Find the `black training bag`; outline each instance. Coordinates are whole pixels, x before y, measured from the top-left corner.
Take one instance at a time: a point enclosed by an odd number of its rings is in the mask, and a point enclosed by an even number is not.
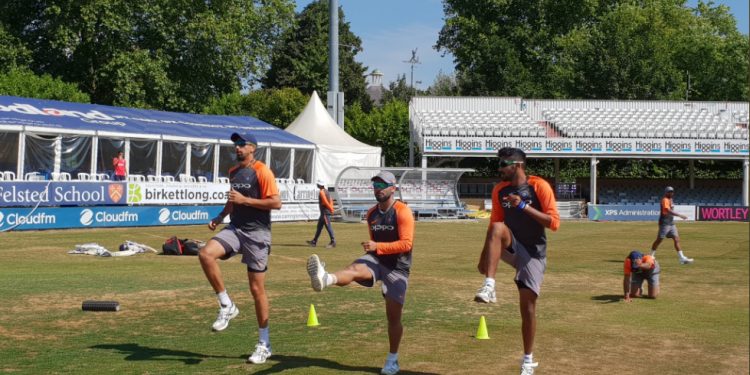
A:
[[[192,255],[197,256],[199,253],[201,248],[205,246],[205,242],[197,240],[185,239],[181,241],[183,246],[183,251],[182,255]]]
[[[180,239],[174,236],[165,241],[162,247],[163,253],[165,255],[188,255],[197,256],[199,253],[201,248],[205,246],[205,242],[197,240],[189,239]]]
[[[183,255],[183,250],[184,246],[182,241],[175,236],[173,236],[165,241],[162,247],[163,255]]]

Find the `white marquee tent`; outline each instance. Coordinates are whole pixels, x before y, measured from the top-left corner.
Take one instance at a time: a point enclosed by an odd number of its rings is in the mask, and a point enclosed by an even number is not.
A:
[[[285,130],[314,144],[318,151],[314,165],[314,175],[316,180],[322,180],[328,185],[332,185],[340,172],[349,166],[368,167],[380,167],[381,148],[368,145],[353,138],[335,123],[326,110],[316,92],[314,92],[305,108]]]

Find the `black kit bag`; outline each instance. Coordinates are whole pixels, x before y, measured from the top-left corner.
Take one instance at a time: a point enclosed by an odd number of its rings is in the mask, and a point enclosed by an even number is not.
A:
[[[197,256],[199,253],[201,248],[205,247],[205,242],[197,240],[189,239],[183,239],[182,242],[182,251],[183,251],[182,255],[190,255]]]
[[[184,247],[183,241],[174,236],[165,241],[162,247],[163,255],[183,255]]]

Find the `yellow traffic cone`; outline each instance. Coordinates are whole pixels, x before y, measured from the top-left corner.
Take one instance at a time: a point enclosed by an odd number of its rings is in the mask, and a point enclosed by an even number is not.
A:
[[[313,304],[310,305],[310,306],[307,324],[308,328],[309,327],[319,326],[320,325],[318,321],[315,309]]]
[[[475,337],[478,339],[490,339],[487,328],[486,323],[485,317],[481,316],[478,329]]]

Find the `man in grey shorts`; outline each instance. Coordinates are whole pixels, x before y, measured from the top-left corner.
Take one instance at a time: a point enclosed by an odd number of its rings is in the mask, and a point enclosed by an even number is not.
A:
[[[623,284],[624,302],[630,302],[633,297],[641,297],[643,293],[642,286],[645,280],[648,284],[648,297],[654,299],[659,295],[659,286],[660,266],[654,257],[649,255],[645,255],[635,249],[626,258],[624,264],[624,275]]]
[[[521,363],[521,375],[532,375],[539,364],[533,360],[533,351],[536,328],[536,318],[535,311],[543,280],[547,262],[546,257],[547,242],[545,229],[557,230],[560,224],[554,193],[550,185],[540,177],[526,175],[525,168],[526,155],[522,150],[515,148],[503,148],[498,151],[500,182],[492,189],[492,213],[484,244],[477,268],[485,277],[484,285],[476,292],[475,301],[483,303],[493,303],[497,302],[495,290],[495,277],[500,259],[515,269],[514,280],[518,289],[522,324],[521,328],[524,354]]]
[[[400,369],[398,362],[398,351],[403,331],[401,318],[412,260],[412,246],[414,231],[414,220],[412,212],[406,204],[394,200],[395,185],[397,181],[394,175],[387,171],[380,171],[372,180],[375,197],[378,203],[367,212],[366,219],[370,235],[370,239],[361,243],[365,254],[344,269],[333,273],[326,272],[318,256],[314,254],[308,259],[307,269],[313,290],[320,291],[330,285],[346,286],[353,281],[367,287],[373,287],[378,280],[382,282],[381,290],[385,300],[390,350],[380,374],[391,375],[396,374]]]
[[[281,208],[280,196],[273,173],[266,165],[254,158],[257,142],[253,135],[233,133],[230,140],[234,141],[238,164],[229,170],[230,189],[227,202],[220,214],[209,222],[208,228],[213,231],[224,220],[225,216],[230,215],[230,223],[207,243],[198,255],[203,271],[216,294],[220,305],[219,313],[211,328],[215,331],[222,331],[228,327],[229,321],[238,315],[239,311],[229,296],[225,288],[218,259],[227,259],[238,254],[242,254],[242,262],[246,265],[251,294],[254,300],[256,317],[259,329],[259,339],[252,354],[247,360],[252,363],[264,363],[271,354],[271,345],[269,335],[269,304],[265,289],[265,277],[271,246],[271,219],[270,210]]]
[[[651,249],[651,256],[655,257],[656,252],[658,247],[664,238],[672,238],[674,242],[674,246],[679,258],[680,264],[691,264],[694,260],[684,255],[680,243],[680,238],[674,220],[675,215],[676,216],[687,220],[687,216],[681,214],[674,211],[674,205],[673,201],[674,191],[674,187],[667,186],[660,204],[660,214],[658,222],[659,228],[656,240],[653,243]]]

